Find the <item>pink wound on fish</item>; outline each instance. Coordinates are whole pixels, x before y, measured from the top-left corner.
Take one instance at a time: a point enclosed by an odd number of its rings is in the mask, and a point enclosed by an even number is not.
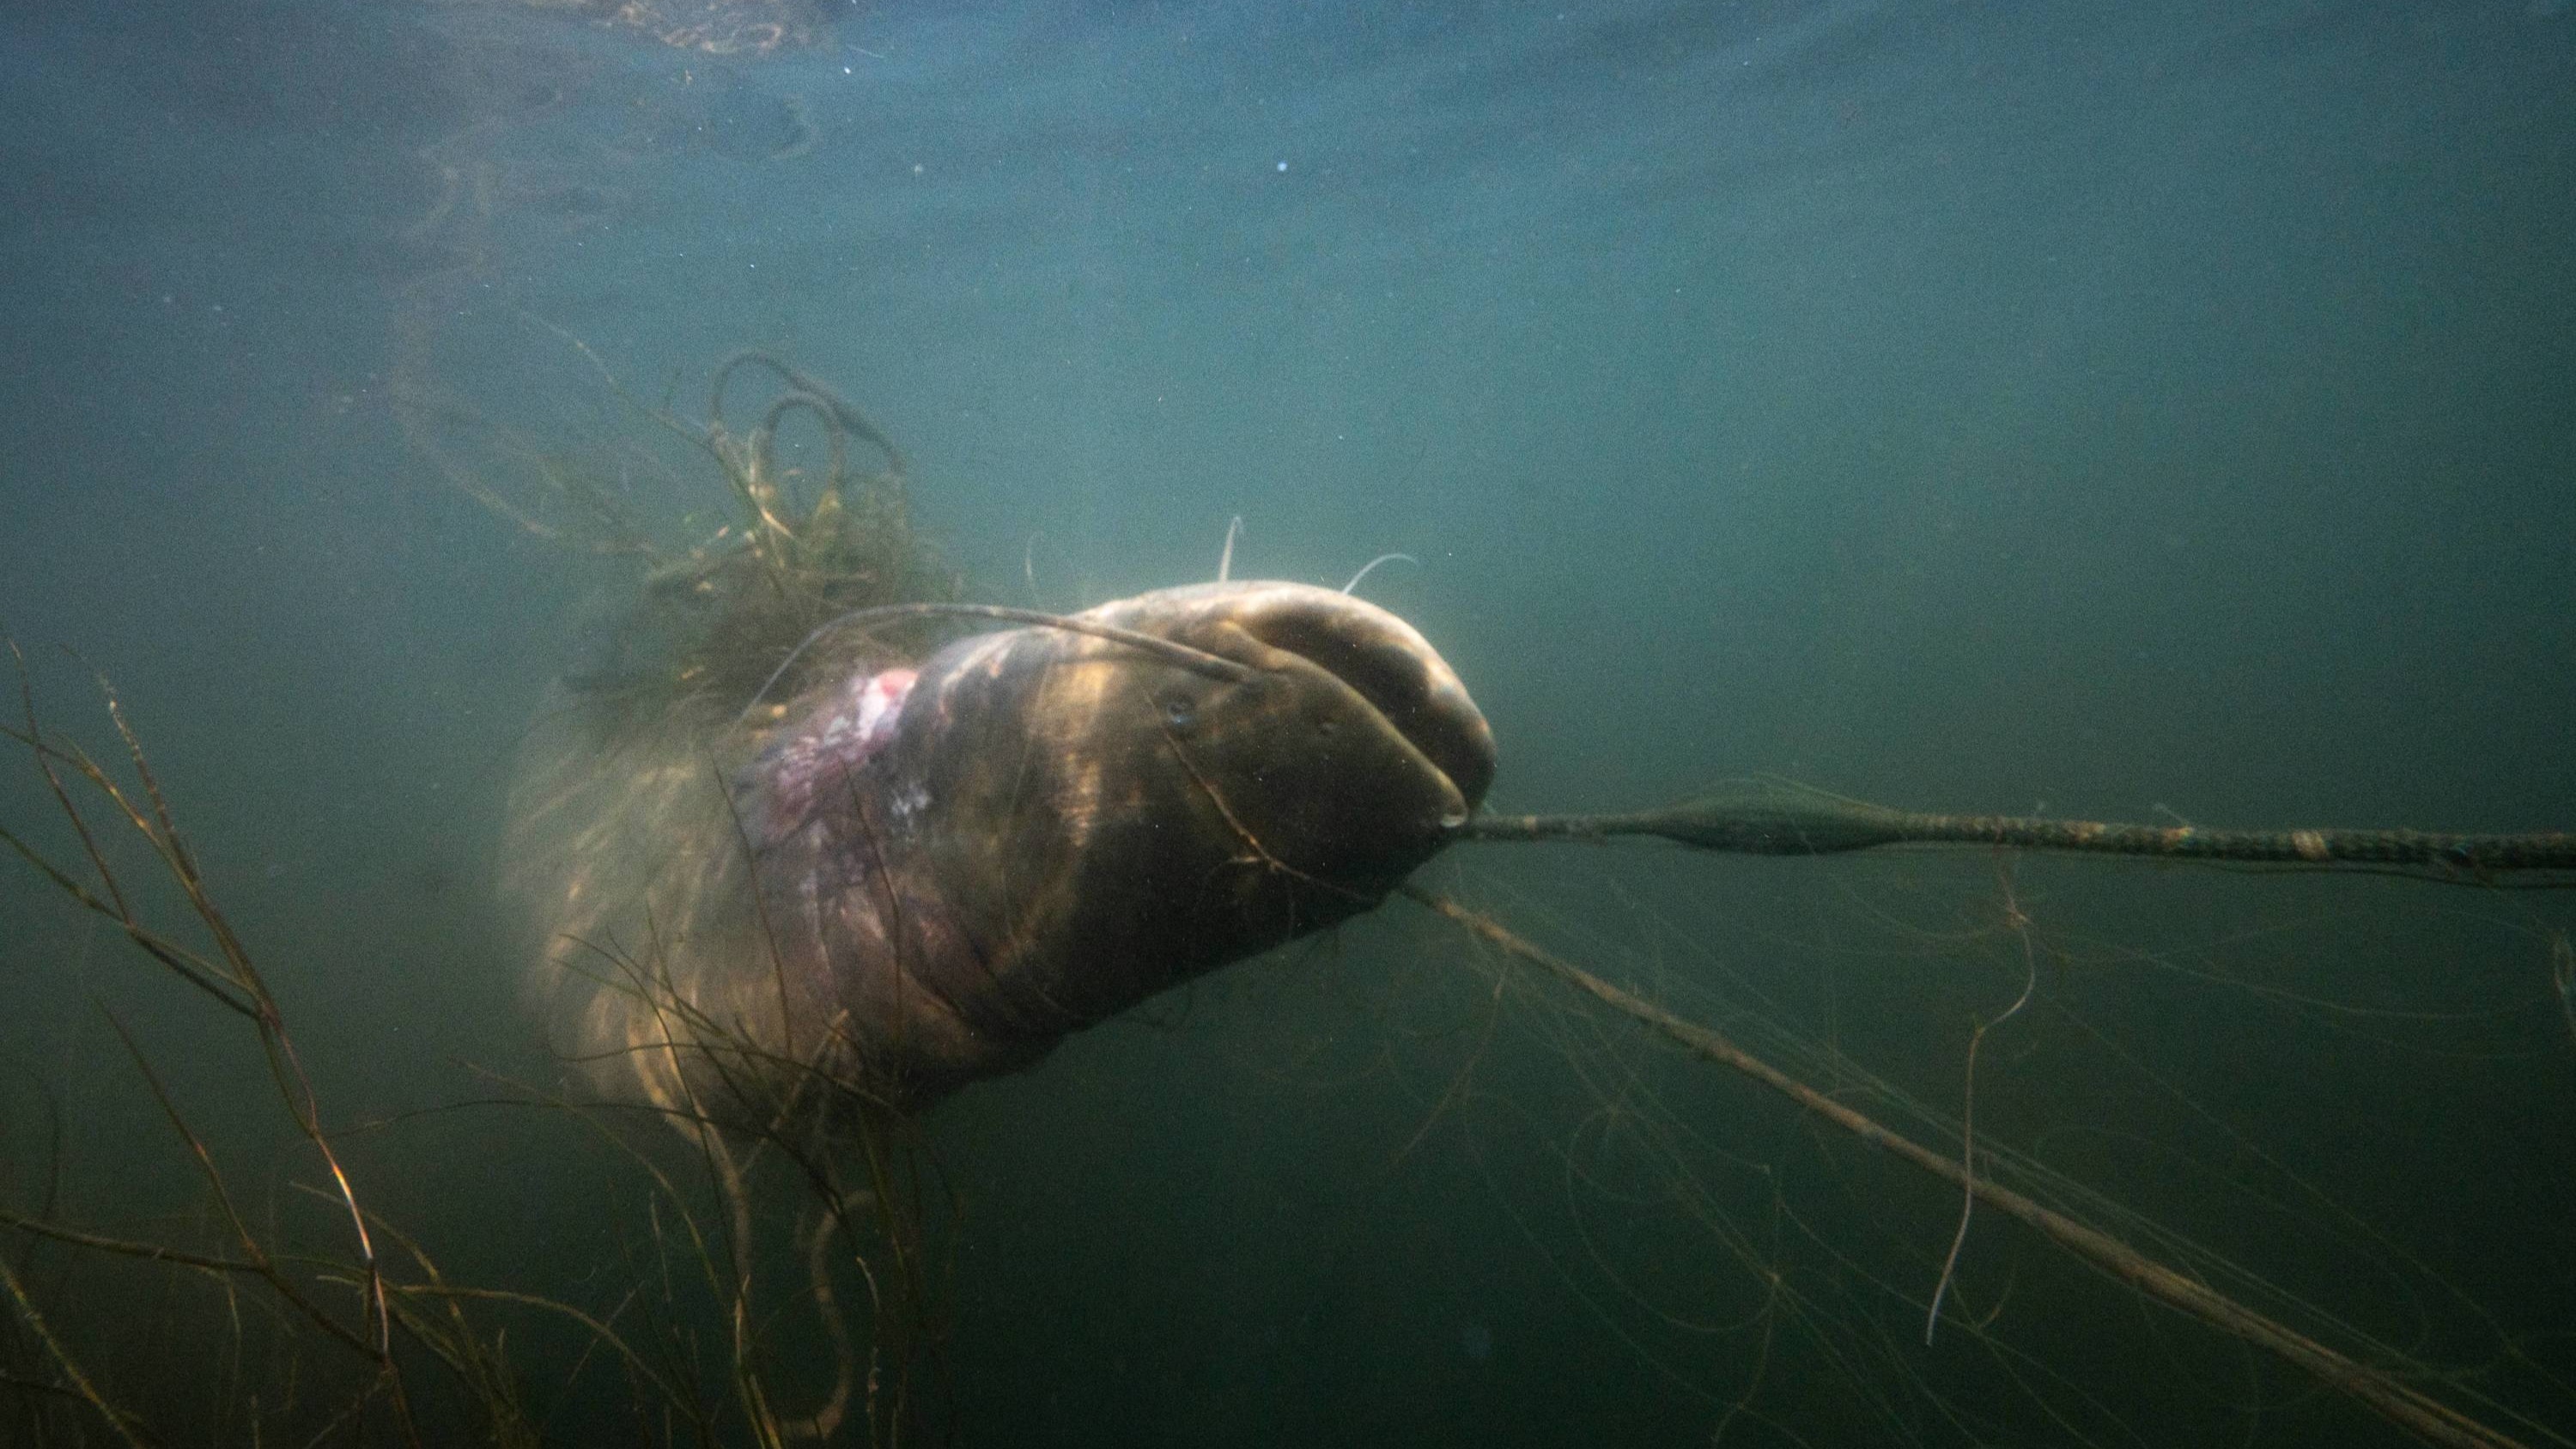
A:
[[[916,671],[905,667],[855,679],[765,750],[750,770],[753,836],[759,844],[770,844],[804,824],[820,791],[841,788],[893,737],[904,704],[916,680]]]

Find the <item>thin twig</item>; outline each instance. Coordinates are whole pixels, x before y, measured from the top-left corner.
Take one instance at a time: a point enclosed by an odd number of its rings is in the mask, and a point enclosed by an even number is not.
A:
[[[73,1390],[100,1415],[126,1444],[141,1449],[146,1444],[126,1415],[109,1404],[54,1333],[14,1272],[4,1263],[0,1263],[0,1286],[5,1288],[23,1320],[52,1356],[70,1382]]]

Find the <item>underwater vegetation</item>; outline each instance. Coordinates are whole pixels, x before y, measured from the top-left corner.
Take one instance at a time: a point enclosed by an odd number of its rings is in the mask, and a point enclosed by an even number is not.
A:
[[[2183,948],[2086,935],[2109,869],[2210,870],[2239,910],[2266,891],[2443,892],[2518,913],[2576,882],[2576,837],[2311,828],[2248,831],[1893,810],[1780,781],[1745,781],[1661,810],[1540,817],[1480,809],[1504,757],[1466,685],[1413,626],[1345,591],[1221,578],[1060,614],[979,602],[914,529],[909,468],[886,434],[820,380],[764,353],[720,363],[701,422],[627,398],[629,416],[711,472],[729,511],[714,535],[665,546],[596,462],[527,450],[515,487],[472,490],[532,534],[630,566],[593,645],[552,686],[514,752],[499,877],[523,929],[525,997],[562,1070],[404,1121],[346,1121],[298,1048],[317,1032],[215,895],[137,724],[102,683],[109,747],[83,745],[20,667],[15,741],[53,816],[0,823],[0,836],[68,906],[106,925],[151,967],[150,988],[202,1005],[224,1070],[259,1082],[283,1148],[249,1152],[108,1006],[169,1157],[194,1177],[183,1211],[121,1215],[61,1191],[79,1142],[13,1155],[0,1250],[2,1424],[21,1442],[897,1443],[967,1439],[1011,1383],[977,1346],[1037,1334],[1082,1348],[1087,1322],[980,1305],[966,1259],[995,1227],[951,1168],[941,1124],[1047,1072],[1058,1049],[1105,1022],[1147,1020],[1186,1037],[1193,984],[1265,953],[1309,976],[1369,983],[1358,1081],[1393,1082],[1392,1135],[1362,1153],[1388,1176],[1455,1137],[1518,1233],[1477,1239],[1478,1254],[1536,1260],[1591,1312],[1620,1387],[1715,1440],[1961,1442],[2062,1430],[2068,1442],[2157,1442],[2221,1424],[2473,1446],[2568,1444],[2568,1339],[2453,1289],[2410,1248],[2236,1130],[2233,1196],[2284,1267],[2204,1243],[2124,1200],[2170,1169],[2162,1145],[2087,1116],[2114,1064],[2163,1084],[2097,1028],[2118,995],[2073,1009],[2091,980],[2154,975],[2203,993],[2281,997],[2313,1020],[2362,1015],[2245,970],[2246,932]],[[1646,901],[1747,855],[1777,871],[1892,858],[1889,871],[1838,876],[1847,953],[1958,967],[2002,988],[1908,1066],[1871,1067],[1869,1028],[1826,1041]],[[573,1275],[494,1281],[450,1267],[472,1234],[420,1230],[377,1205],[412,1133],[535,1131],[591,1171],[612,1245]],[[1565,875],[1626,909],[1575,919],[1524,878],[1452,871],[1454,858],[1504,845],[1582,857]],[[2497,910],[2534,965],[2513,1028],[2576,1008],[2567,929]],[[1440,1327],[1441,1374],[1482,1373],[1510,1355],[1519,1324],[1470,1312]],[[2456,1054],[2424,1012],[2372,1014],[2410,1063]],[[2105,1348],[2178,1392],[2114,1402],[2084,1364]],[[1063,1433],[1118,1438],[1122,1369],[1099,1363],[1092,1410]],[[756,420],[738,433],[726,415],[746,376],[767,382]],[[2413,1344],[2367,1317],[2377,1294],[2407,1301]],[[817,434],[821,470],[781,464],[788,427]],[[1314,1038],[1312,1081],[1336,1081],[1344,1044]],[[2359,1299],[2316,1287],[2361,1263]],[[1185,1191],[1135,1168],[1137,1194]]]

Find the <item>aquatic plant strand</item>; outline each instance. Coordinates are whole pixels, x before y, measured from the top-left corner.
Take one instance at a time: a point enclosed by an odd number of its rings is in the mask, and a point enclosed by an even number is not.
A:
[[[1606,841],[1616,836],[1651,836],[1707,851],[1782,856],[1835,854],[1894,845],[1980,845],[2056,852],[2317,868],[2373,869],[2461,883],[2494,883],[2498,877],[2537,872],[2576,872],[2576,833],[2472,834],[2396,829],[2309,829],[2246,831],[2028,817],[1915,813],[1766,781],[1742,795],[1705,797],[1650,811],[1611,814],[1479,816],[1461,827],[1462,838],[1480,841]]]
[[[5,844],[88,910],[109,920],[154,959],[255,1024],[272,1079],[296,1127],[329,1172],[358,1248],[367,1333],[343,1324],[304,1294],[274,1261],[229,1196],[210,1150],[192,1130],[123,1024],[111,1013],[107,1019],[134,1058],[153,1095],[205,1173],[216,1204],[244,1246],[252,1271],[301,1314],[376,1362],[376,1378],[356,1407],[382,1388],[406,1443],[422,1444],[393,1337],[394,1319],[368,1221],[323,1124],[318,1098],[286,1026],[284,1014],[242,941],[215,903],[115,689],[102,676],[97,683],[107,714],[127,753],[140,798],[77,745],[50,743],[38,717],[26,659],[13,638],[0,634],[17,674],[25,729],[0,726],[0,735],[25,745],[100,883],[100,894],[88,890],[21,837],[0,828],[0,844]],[[133,908],[65,780],[67,775],[98,791],[157,860],[215,946],[211,957],[179,944],[146,926]]]
[[[817,627],[793,648],[746,704],[739,721],[748,721],[791,666],[824,636],[859,624],[933,618],[955,618],[1023,624],[1081,634],[1124,645],[1162,658],[1184,670],[1226,683],[1240,683],[1256,673],[1251,667],[1179,642],[1077,615],[1061,615],[1007,606],[960,603],[928,602],[877,606],[850,611]]]
[[[1399,892],[1485,943],[1635,1019],[1702,1058],[1747,1075],[1838,1127],[1974,1195],[1977,1200],[2028,1225],[2108,1274],[2193,1317],[2268,1350],[2428,1441],[2455,1449],[2527,1449],[2515,1439],[2147,1257],[2112,1237],[1964,1168],[1744,1050],[1716,1031],[1676,1016],[1545,950],[1483,914],[1409,883]]]

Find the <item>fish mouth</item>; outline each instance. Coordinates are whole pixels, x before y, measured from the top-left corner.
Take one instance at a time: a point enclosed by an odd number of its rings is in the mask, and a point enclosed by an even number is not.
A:
[[[1392,732],[1410,744],[1458,795],[1458,820],[1442,822],[1452,828],[1481,803],[1494,778],[1498,758],[1492,730],[1447,662],[1408,624],[1376,606],[1331,591],[1302,585],[1249,585],[1283,591],[1275,600],[1254,598],[1238,626],[1266,646],[1308,662],[1346,685]]]
[[[1413,626],[1374,604],[1310,584],[1247,581],[1162,590],[1095,610],[1091,616],[1175,640],[1292,684],[1312,748],[1328,756],[1352,743],[1336,737],[1358,720],[1404,746],[1422,770],[1437,778],[1435,819],[1424,823],[1434,835],[1454,831],[1482,801],[1494,778],[1498,758],[1491,728],[1450,666]]]

